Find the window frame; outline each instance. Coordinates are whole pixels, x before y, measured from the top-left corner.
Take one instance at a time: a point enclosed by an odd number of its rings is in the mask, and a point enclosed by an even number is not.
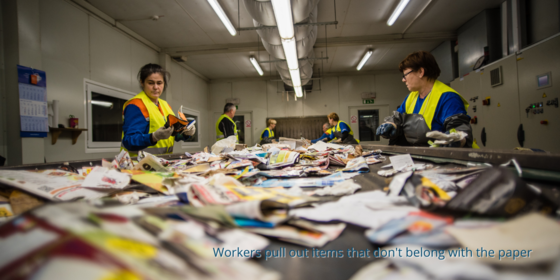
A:
[[[85,153],[92,153],[120,152],[121,142],[105,142],[101,143],[92,141],[93,135],[90,129],[92,127],[91,106],[91,95],[92,91],[98,93],[109,96],[125,100],[129,100],[137,94],[135,93],[117,88],[97,82],[88,79],[84,79],[84,117],[86,125],[85,138],[86,136],[85,147]]]
[[[199,128],[203,126],[201,126],[201,122],[200,111],[196,110],[183,106],[182,108],[182,112],[191,115],[196,116],[196,121],[195,125],[197,129],[198,137],[196,142],[190,142],[180,141],[181,143],[181,148],[200,148],[201,146],[201,134]]]

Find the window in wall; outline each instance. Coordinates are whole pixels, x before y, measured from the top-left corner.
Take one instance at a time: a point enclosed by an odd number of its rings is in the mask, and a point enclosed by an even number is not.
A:
[[[238,140],[239,144],[245,144],[245,123],[244,116],[242,115],[238,116],[234,116],[233,120],[235,123],[237,127],[237,131],[239,142]]]
[[[86,80],[86,100],[85,117],[88,129],[87,133],[87,141],[86,152],[90,153],[101,152],[116,152],[120,150],[121,143],[123,120],[123,109],[124,103],[136,94],[108,86],[96,83],[92,81]]]
[[[379,124],[379,110],[358,110],[359,120],[359,135],[360,141],[380,141],[380,137],[375,133]]]
[[[187,119],[188,119],[190,123],[192,120],[196,120],[195,127],[196,125],[196,131],[193,137],[192,137],[188,140],[182,142],[182,147],[187,148],[193,148],[200,147],[200,140],[199,136],[200,130],[203,127],[200,122],[200,112],[189,108],[183,107],[180,108],[180,109]]]

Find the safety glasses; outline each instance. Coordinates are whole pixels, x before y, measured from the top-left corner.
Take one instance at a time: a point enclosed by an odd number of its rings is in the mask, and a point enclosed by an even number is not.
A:
[[[413,70],[410,71],[402,76],[402,79],[406,80],[406,76],[413,72]]]

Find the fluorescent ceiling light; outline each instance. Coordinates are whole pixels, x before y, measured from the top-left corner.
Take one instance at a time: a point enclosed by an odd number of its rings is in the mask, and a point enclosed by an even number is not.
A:
[[[285,56],[287,64],[288,64],[288,69],[298,69],[299,67],[297,52],[296,46],[296,42],[295,38],[287,40],[282,39],[282,43]]]
[[[237,31],[225,13],[220,5],[217,0],[207,0],[208,2],[214,10],[231,35],[234,36],[237,34]]]
[[[398,18],[409,2],[411,0],[401,0],[400,2],[392,14],[387,22],[388,26],[392,26],[394,23]]]
[[[282,39],[289,39],[294,37],[294,25],[292,15],[291,0],[271,0],[279,33]]]
[[[303,97],[303,94],[301,86],[297,87],[294,87],[295,93],[297,98],[298,97]]]
[[[103,107],[110,108],[114,105],[113,104],[112,102],[105,101],[93,100],[92,99],[91,104]]]
[[[293,86],[294,87],[300,87],[301,85],[301,80],[300,73],[299,69],[295,69],[293,70],[291,69],[289,70]]]
[[[258,72],[261,77],[263,74],[263,72],[259,64],[258,63],[258,62],[254,56],[251,56],[250,59],[251,62],[255,68]]]
[[[373,50],[369,49],[371,50],[368,50],[362,59],[357,67],[357,70],[360,71],[363,66],[369,59],[372,54]]]

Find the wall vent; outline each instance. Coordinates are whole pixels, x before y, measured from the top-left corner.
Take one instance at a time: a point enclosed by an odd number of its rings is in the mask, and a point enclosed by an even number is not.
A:
[[[501,67],[501,66],[497,68],[490,71],[491,85],[493,87],[498,86],[503,84],[502,78]]]

